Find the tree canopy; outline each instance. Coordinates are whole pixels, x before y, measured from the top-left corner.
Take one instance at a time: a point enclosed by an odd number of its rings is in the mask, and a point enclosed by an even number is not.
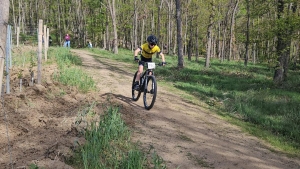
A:
[[[226,60],[244,60],[246,66],[249,61],[254,63],[259,62],[268,62],[270,67],[274,68],[274,82],[281,83],[287,76],[289,66],[298,64],[299,58],[300,12],[299,8],[300,2],[296,0],[283,1],[261,0],[192,0],[180,1],[181,23],[181,37],[182,47],[178,46],[176,4],[174,0],[150,0],[146,1],[134,0],[102,0],[98,1],[86,0],[57,0],[53,1],[47,0],[10,0],[10,22],[14,28],[20,27],[21,33],[26,35],[35,33],[39,19],[43,19],[45,24],[50,28],[50,33],[54,42],[58,45],[62,44],[64,34],[69,33],[73,40],[73,47],[84,47],[87,41],[92,41],[95,47],[100,47],[109,50],[116,51],[118,47],[133,49],[145,42],[147,35],[154,34],[159,38],[159,45],[166,54],[177,55],[178,48],[182,48],[183,55],[189,59],[193,56],[197,59],[202,56],[207,59],[206,66],[211,67],[208,59],[215,58],[222,62]]]

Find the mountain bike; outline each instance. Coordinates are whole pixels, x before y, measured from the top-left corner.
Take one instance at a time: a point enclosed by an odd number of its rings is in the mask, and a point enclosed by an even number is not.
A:
[[[144,62],[144,67],[146,67],[145,71],[141,74],[140,81],[139,89],[135,90],[134,87],[136,77],[138,72],[136,72],[133,78],[132,85],[132,97],[133,101],[137,101],[139,99],[142,92],[144,93],[143,98],[144,105],[145,109],[150,110],[153,106],[155,102],[157,93],[157,83],[154,74],[154,70],[156,65],[162,66],[161,65],[163,64],[157,64],[153,62]]]

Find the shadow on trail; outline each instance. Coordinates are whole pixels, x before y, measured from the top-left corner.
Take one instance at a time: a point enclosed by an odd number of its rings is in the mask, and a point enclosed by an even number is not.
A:
[[[132,100],[132,98],[131,97],[127,97],[119,94],[110,93],[106,93],[101,95],[100,96],[105,99],[109,99],[109,100],[113,98],[119,100],[117,101],[122,101],[120,102],[125,103],[130,106],[139,107],[143,108],[143,106],[136,104],[136,102]]]

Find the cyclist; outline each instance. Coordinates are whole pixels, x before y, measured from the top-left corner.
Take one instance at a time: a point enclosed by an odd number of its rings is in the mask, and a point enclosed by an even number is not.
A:
[[[137,74],[134,85],[134,90],[140,89],[139,88],[139,83],[140,77],[143,71],[144,63],[145,62],[152,62],[152,56],[154,53],[158,53],[161,57],[162,59],[162,63],[163,67],[165,64],[165,60],[164,55],[161,51],[159,47],[157,45],[157,38],[153,35],[151,35],[147,37],[147,43],[145,43],[139,47],[134,51],[134,60],[139,62],[138,73]],[[139,61],[138,54],[140,51],[141,53],[141,60]]]

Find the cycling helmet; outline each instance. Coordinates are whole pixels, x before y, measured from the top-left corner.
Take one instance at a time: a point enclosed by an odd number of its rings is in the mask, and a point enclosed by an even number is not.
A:
[[[156,45],[157,43],[157,38],[153,35],[151,35],[147,37],[147,39],[148,43]]]

